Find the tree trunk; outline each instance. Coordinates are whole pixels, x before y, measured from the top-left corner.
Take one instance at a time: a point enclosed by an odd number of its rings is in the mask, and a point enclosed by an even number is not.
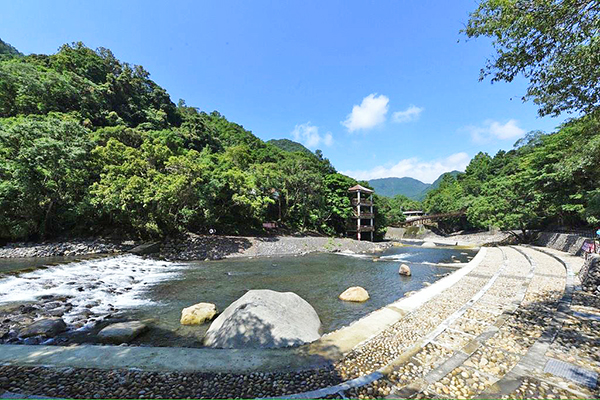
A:
[[[45,240],[47,236],[47,228],[48,222],[50,218],[51,212],[54,204],[54,200],[51,200],[49,205],[46,211],[46,213],[42,226],[42,240]]]

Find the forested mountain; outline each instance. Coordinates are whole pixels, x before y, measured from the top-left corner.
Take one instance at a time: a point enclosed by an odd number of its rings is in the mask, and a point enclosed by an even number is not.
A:
[[[267,143],[289,152],[300,152],[308,154],[313,154],[311,151],[300,143],[287,139],[270,139]]]
[[[393,197],[397,195],[401,195],[417,201],[422,201],[426,196],[429,191],[437,188],[446,174],[457,175],[460,171],[452,171],[441,175],[431,184],[424,183],[416,179],[408,177],[399,178],[395,177],[376,179],[370,180],[369,184],[376,190],[378,194],[389,197]]]
[[[184,101],[174,104],[165,90],[150,79],[150,75],[143,67],[119,61],[109,49],[92,50],[79,43],[62,46],[56,54],[22,56],[12,51],[0,58],[0,240],[36,239],[64,234],[95,234],[116,231],[141,237],[157,237],[191,231],[202,233],[212,226],[222,233],[260,232],[264,221],[279,221],[280,225],[296,231],[312,230],[334,235],[344,235],[352,211],[347,189],[358,182],[338,173],[321,153],[282,150],[280,141],[275,145],[264,142],[238,124],[229,121],[217,112],[207,113],[185,105]],[[379,213],[378,227],[385,227],[384,215]]]
[[[15,48],[9,44],[5,42],[0,39],[0,58],[4,55],[13,56],[22,56],[22,54]]]
[[[416,179],[408,177],[399,178],[395,177],[388,178],[384,178],[369,180],[369,183],[378,194],[389,197],[393,197],[399,194],[418,201],[421,193],[429,187],[429,184],[424,183]]]

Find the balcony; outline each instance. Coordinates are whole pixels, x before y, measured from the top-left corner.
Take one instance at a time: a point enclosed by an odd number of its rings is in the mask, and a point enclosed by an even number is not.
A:
[[[351,227],[347,230],[350,232],[372,232],[376,229],[375,228],[374,226],[366,225],[361,225],[357,230],[357,226]]]
[[[368,200],[365,200],[361,199],[360,204],[362,206],[372,206],[373,204],[373,202]],[[352,205],[354,206],[358,206],[359,204],[358,199],[352,199]]]
[[[357,219],[357,218],[364,219],[373,219],[375,218],[375,214],[373,213],[361,212],[360,216],[355,212],[352,217],[352,218]]]

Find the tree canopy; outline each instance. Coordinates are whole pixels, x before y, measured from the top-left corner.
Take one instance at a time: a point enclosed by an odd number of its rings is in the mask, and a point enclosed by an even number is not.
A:
[[[496,54],[488,60],[481,72],[481,80],[490,75],[493,81],[504,81],[511,82],[517,75],[522,75],[529,80],[529,86],[523,99],[532,99],[539,107],[539,115],[558,115],[562,112],[578,112],[586,114],[596,112],[600,105],[600,2],[593,0],[483,0],[471,15],[464,31],[469,38],[484,36],[492,39]]]
[[[150,75],[143,67],[121,62],[107,49],[92,50],[79,42],[62,46],[56,54],[23,56],[1,41],[0,50],[11,55],[0,59],[0,239],[34,239],[66,234],[120,233],[142,237],[158,237],[185,232],[203,233],[215,227],[219,232],[235,234],[262,232],[262,222],[278,221],[279,225],[293,231],[314,231],[332,235],[345,235],[352,210],[347,189],[358,183],[353,179],[338,173],[320,151],[304,151],[290,142],[265,143],[241,125],[232,122],[216,111],[209,113],[187,106],[183,100],[176,106],[165,90],[150,79]],[[376,235],[381,237],[385,226],[384,215]]]
[[[468,227],[475,228],[497,227],[502,229],[527,231],[536,228],[561,227],[590,227],[600,223],[600,210],[598,206],[600,198],[600,119],[591,115],[564,123],[557,132],[550,134],[532,132],[516,143],[514,149],[508,152],[500,151],[493,157],[481,152],[473,158],[463,174],[443,180],[439,188],[429,193],[424,203],[426,210],[432,213],[466,211]]]

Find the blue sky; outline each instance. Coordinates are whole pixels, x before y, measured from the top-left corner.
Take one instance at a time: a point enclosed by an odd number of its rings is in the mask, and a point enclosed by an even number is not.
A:
[[[499,149],[509,149],[520,136],[531,130],[553,131],[565,118],[538,118],[534,103],[520,101],[527,84],[522,78],[509,84],[493,84],[478,81],[479,71],[493,51],[488,39],[468,40],[459,32],[476,6],[476,1],[213,1],[159,2],[147,1],[26,1],[0,0],[0,37],[25,53],[54,53],[62,43],[82,40],[88,47],[109,47],[119,59],[144,66],[156,82],[167,89],[175,103],[181,98],[191,105],[207,111],[217,110],[263,139],[286,138],[300,141],[312,149],[320,148],[338,170],[360,179],[409,176],[431,183],[441,172],[464,168],[469,159],[479,151],[495,154]]]

